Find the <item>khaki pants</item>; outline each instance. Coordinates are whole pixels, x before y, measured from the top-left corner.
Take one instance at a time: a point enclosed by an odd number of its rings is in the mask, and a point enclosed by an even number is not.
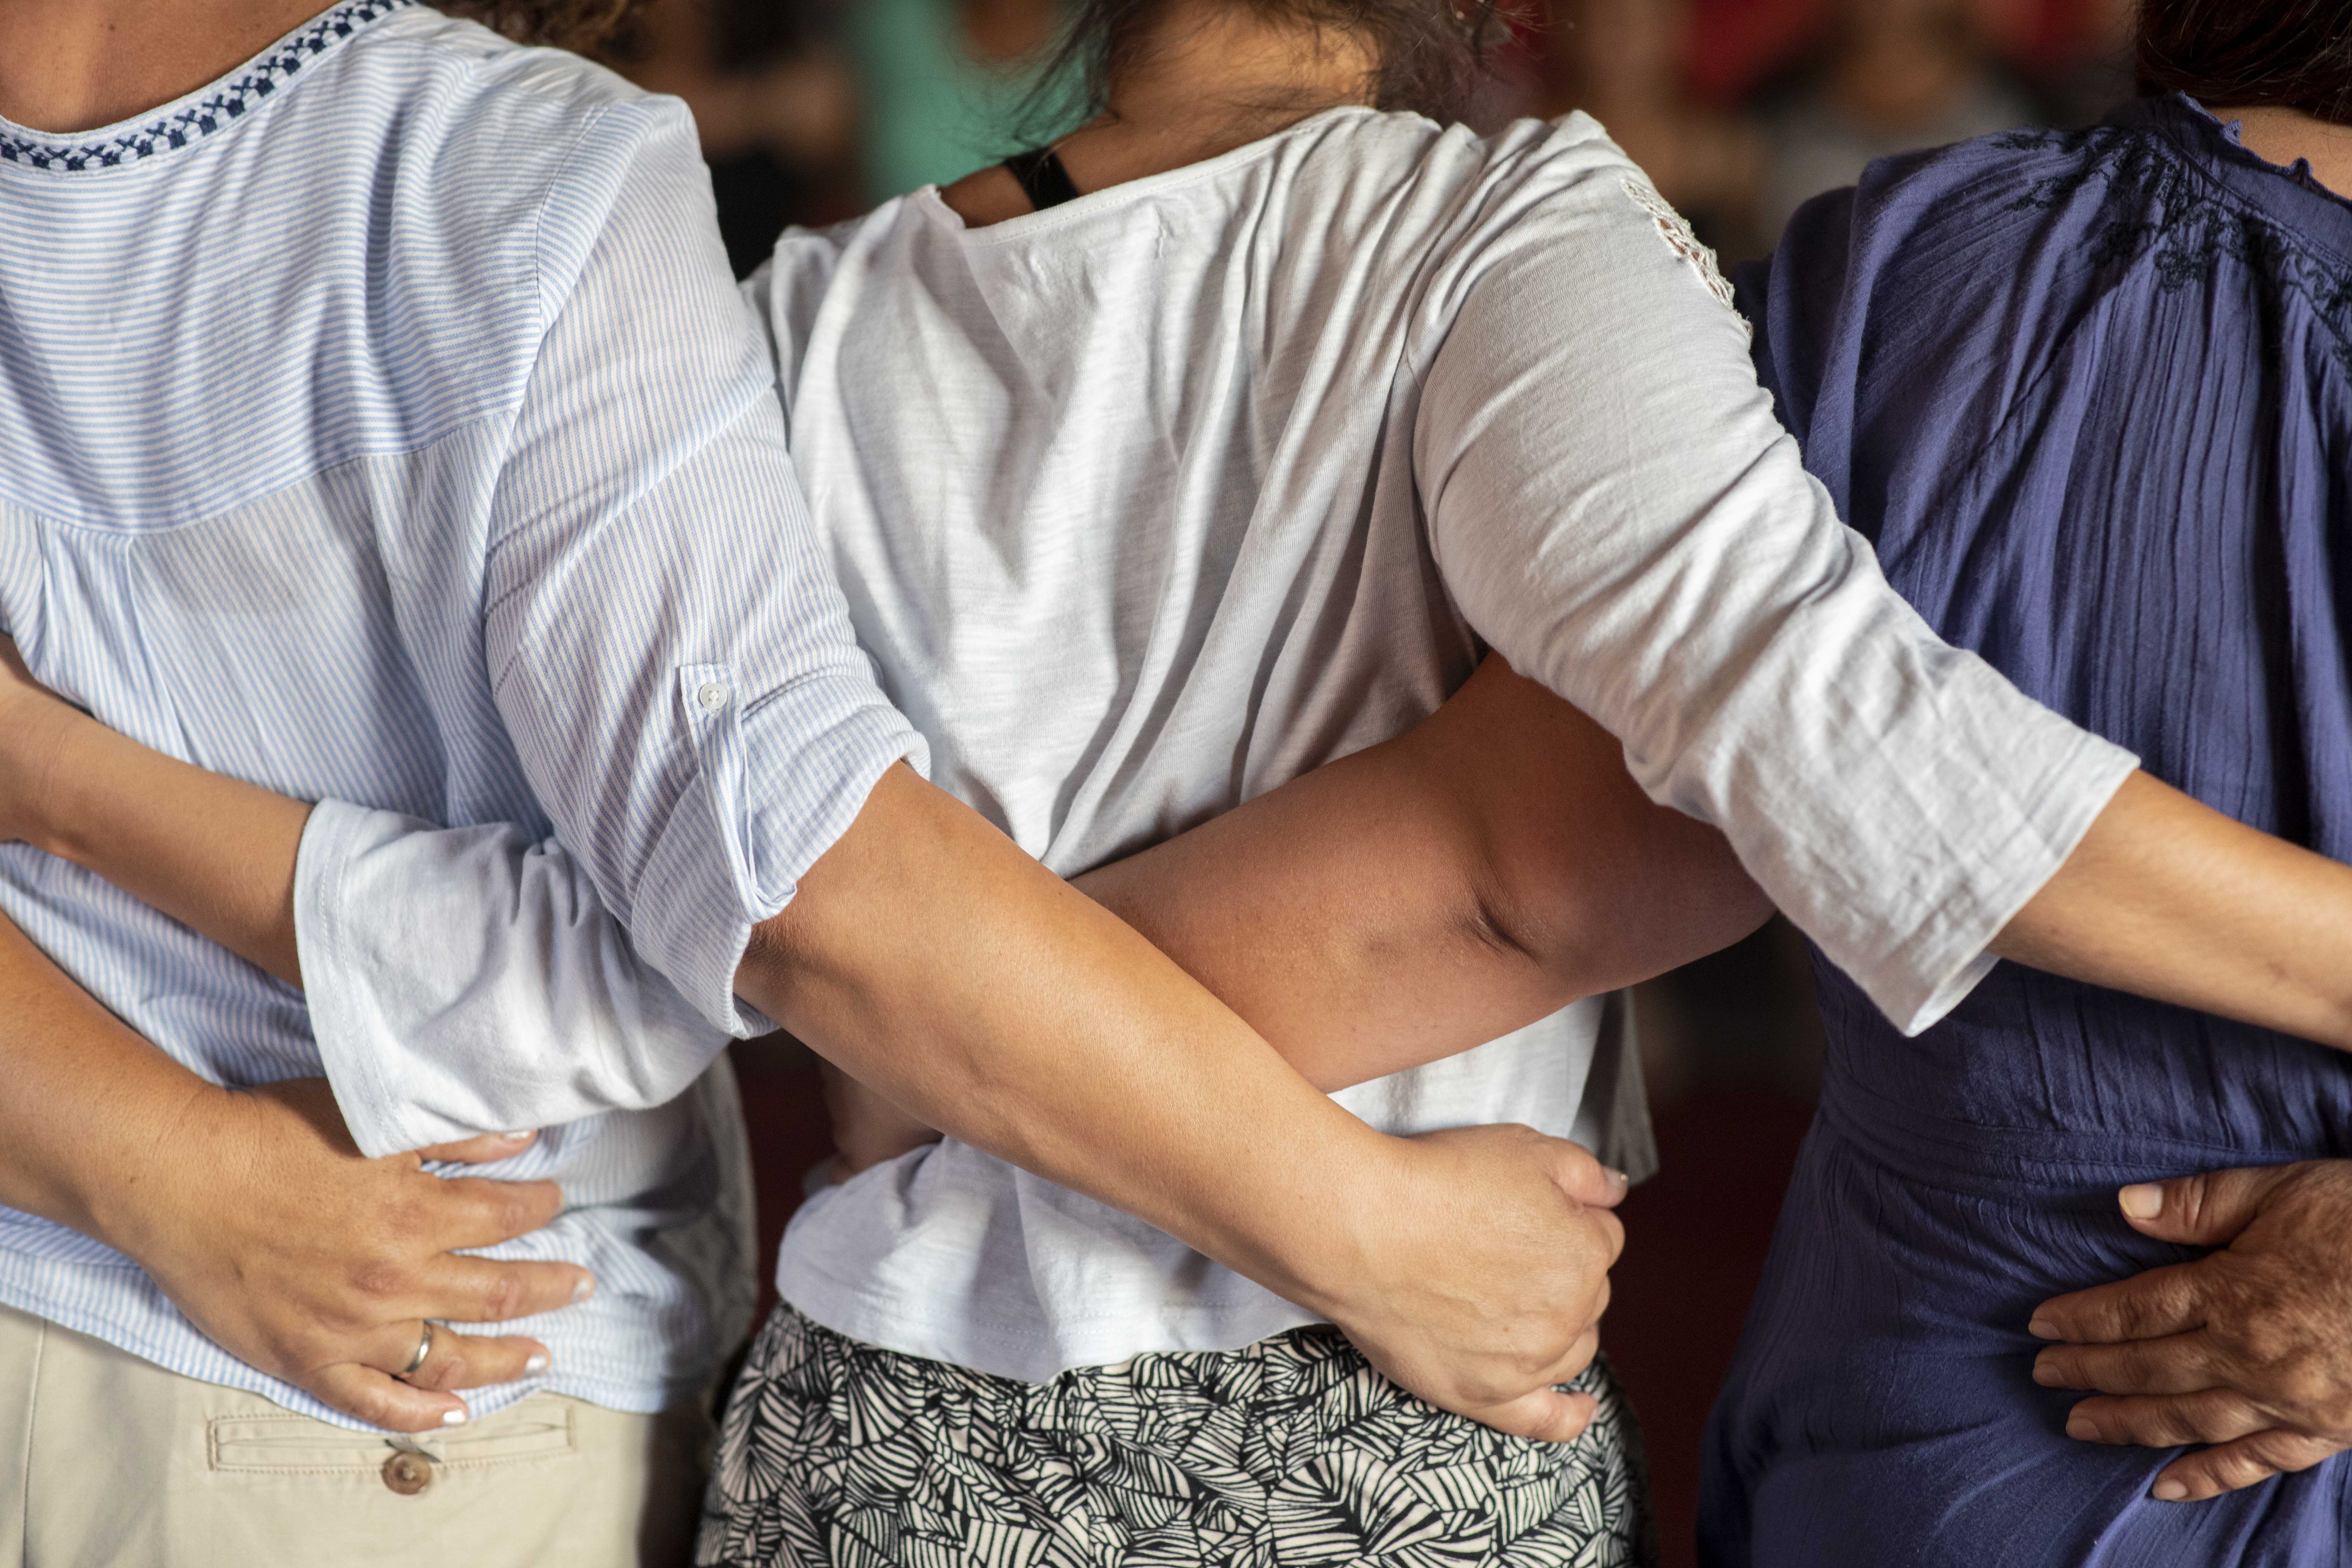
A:
[[[477,1423],[413,1440],[351,1431],[289,1412],[263,1397],[179,1376],[98,1341],[0,1306],[0,1568],[338,1568],[343,1564],[415,1564],[421,1568],[559,1564],[565,1568],[674,1568],[688,1562],[699,1511],[709,1424],[699,1409],[651,1416],[616,1413],[547,1393]]]

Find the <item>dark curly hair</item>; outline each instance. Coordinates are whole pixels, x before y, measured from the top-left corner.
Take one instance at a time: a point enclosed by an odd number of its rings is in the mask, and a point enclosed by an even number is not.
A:
[[[2184,92],[2214,108],[2282,107],[2341,124],[2352,124],[2352,5],[2344,0],[2144,0],[2137,36],[2137,73],[2143,92]]]
[[[434,7],[449,15],[477,21],[520,43],[554,46],[589,54],[607,43],[648,0],[433,0]]]
[[[1373,97],[1378,108],[1417,111],[1441,121],[1454,120],[1465,110],[1493,47],[1524,0],[1240,0],[1265,18],[1289,20],[1371,43],[1381,63]],[[1081,0],[1045,78],[1051,82],[1074,73],[1084,82],[1088,108],[1097,112],[1108,105],[1111,84],[1139,58],[1166,0]]]

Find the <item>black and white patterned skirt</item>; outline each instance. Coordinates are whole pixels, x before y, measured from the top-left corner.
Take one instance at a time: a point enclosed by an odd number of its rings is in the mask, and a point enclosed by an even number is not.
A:
[[[1092,1568],[1381,1564],[1402,1568],[1646,1568],[1655,1558],[1638,1427],[1605,1363],[1571,1385],[1600,1398],[1600,1413],[1581,1440],[1563,1447],[1514,1439],[1430,1406],[1380,1376],[1335,1329],[1304,1328],[1231,1353],[1149,1353],[1116,1368],[1078,1369],[1043,1385],[998,1378],[853,1342],[782,1307],[761,1333],[729,1405],[696,1559],[705,1568]]]

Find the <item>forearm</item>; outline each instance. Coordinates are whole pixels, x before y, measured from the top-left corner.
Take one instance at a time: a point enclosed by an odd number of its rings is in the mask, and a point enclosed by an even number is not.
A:
[[[1299,1079],[1267,1045],[1132,931],[1063,883],[951,799],[898,768],[879,784],[850,834],[816,863],[786,912],[760,929],[737,980],[741,995],[852,1075],[942,1130],[1024,1168],[1134,1214],[1311,1309],[1328,1310],[1314,1280],[1347,1277],[1366,1180],[1378,1178],[1384,1141]]]
[[[310,805],[163,755],[79,714],[68,712],[54,728],[26,834],[26,841],[84,868],[281,979],[300,984],[293,907],[295,865]]]
[[[1726,946],[1759,925],[1770,910],[1718,833],[1649,800],[1629,776],[1613,737],[1496,658],[1430,720],[1404,736],[1318,769],[1179,837],[1076,879],[1076,886],[1133,926],[1238,1013],[1317,1086],[1329,1090],[1452,1055],[1536,1021],[1577,999],[1635,983]]]
[[[53,1220],[120,1247],[130,1244],[122,1221],[147,1186],[159,1148],[224,1092],[178,1064],[121,1024],[50,962],[5,917],[0,917],[0,1069],[10,1088],[0,1099],[0,1205]]]
[[[543,1226],[562,1205],[554,1184],[447,1181],[425,1173],[418,1155],[371,1163],[352,1155],[321,1084],[296,1082],[236,1092],[197,1077],[120,1023],[0,917],[0,1070],[10,1089],[0,1100],[0,1204],[70,1226],[132,1258],[202,1332],[232,1354],[365,1420],[404,1430],[436,1430],[465,1412],[462,1401],[436,1390],[513,1382],[547,1347],[529,1338],[452,1336],[413,1386],[392,1380],[417,1342],[418,1321],[501,1321],[578,1301],[589,1276],[568,1263],[503,1263],[452,1256],[453,1248],[487,1247]],[[515,1140],[424,1152],[425,1156],[478,1163],[519,1152]]]
[[[2237,823],[2143,773],[2127,781],[2058,872],[2002,931],[1992,946],[1998,955],[2067,976],[2264,1026],[2352,1050],[2352,868]]]

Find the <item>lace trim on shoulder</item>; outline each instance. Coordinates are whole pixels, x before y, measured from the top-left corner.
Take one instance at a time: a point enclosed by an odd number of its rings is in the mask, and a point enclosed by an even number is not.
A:
[[[1698,238],[1689,223],[1646,181],[1629,176],[1622,181],[1624,190],[1651,218],[1664,244],[1694,269],[1700,282],[1727,309],[1738,315],[1734,288],[1721,270],[1716,252]],[[1752,338],[1752,329],[1743,317],[1740,322]]]
[[[379,17],[415,4],[418,0],[346,0],[277,45],[235,77],[147,121],[97,142],[76,142],[0,132],[0,160],[45,170],[70,172],[121,166],[186,145],[232,123],[259,105],[311,61]]]

